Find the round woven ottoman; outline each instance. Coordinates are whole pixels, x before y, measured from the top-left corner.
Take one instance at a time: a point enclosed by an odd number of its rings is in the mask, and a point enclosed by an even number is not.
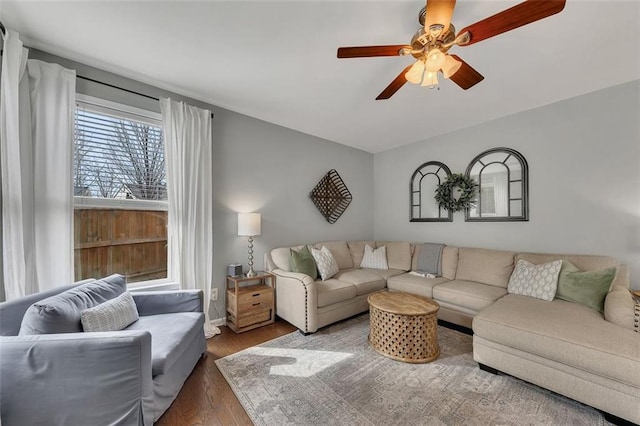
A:
[[[370,311],[370,327],[369,342],[373,349],[383,355],[396,360],[411,363],[423,363],[430,362],[438,358],[440,351],[437,339],[437,319],[436,315],[439,308],[438,303],[428,298],[401,292],[380,292],[369,295],[368,300]]]

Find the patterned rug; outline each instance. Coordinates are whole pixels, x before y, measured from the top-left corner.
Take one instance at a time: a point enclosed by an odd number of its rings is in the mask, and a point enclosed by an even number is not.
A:
[[[296,332],[217,360],[217,365],[255,425],[513,425],[609,425],[597,410],[509,376],[492,374],[480,370],[472,357],[472,336],[438,326],[438,338],[442,355],[430,364],[409,364],[388,359],[371,349],[368,343],[369,318],[366,314],[325,328],[307,337]]]

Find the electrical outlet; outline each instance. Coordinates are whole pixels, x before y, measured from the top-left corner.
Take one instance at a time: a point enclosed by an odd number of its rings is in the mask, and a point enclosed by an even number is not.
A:
[[[211,290],[211,294],[210,299],[213,301],[217,301],[218,299],[218,288],[212,288]]]

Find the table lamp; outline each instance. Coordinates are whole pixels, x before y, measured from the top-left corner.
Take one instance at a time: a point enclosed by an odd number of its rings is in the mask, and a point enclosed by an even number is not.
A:
[[[253,277],[257,275],[253,268],[253,237],[261,234],[261,217],[260,213],[238,213],[238,236],[248,236],[248,261],[249,269],[246,275],[248,277]]]

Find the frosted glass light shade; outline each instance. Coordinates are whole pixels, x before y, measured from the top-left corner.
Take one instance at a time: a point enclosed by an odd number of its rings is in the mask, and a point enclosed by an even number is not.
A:
[[[261,217],[260,213],[238,213],[238,236],[256,236],[261,235]]]
[[[410,83],[415,84],[420,84],[425,69],[424,64],[421,60],[417,60],[405,75],[406,80]]]
[[[442,71],[445,78],[448,79],[457,72],[460,68],[462,64],[461,62],[455,59],[449,55],[447,55],[443,66],[442,67]]]
[[[433,72],[427,71],[424,76],[423,82],[422,82],[421,86],[426,87],[433,88],[437,87],[439,83],[438,81],[437,72]]]
[[[447,54],[446,56],[439,48],[432,48],[427,55],[425,66],[426,70],[432,72],[436,72],[440,70],[445,63]]]

